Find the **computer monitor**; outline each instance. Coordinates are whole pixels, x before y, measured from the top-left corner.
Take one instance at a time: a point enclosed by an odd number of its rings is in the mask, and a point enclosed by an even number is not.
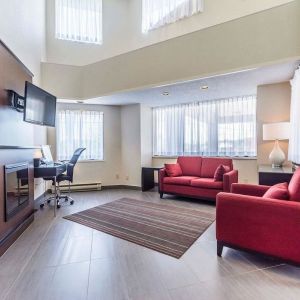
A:
[[[42,145],[41,150],[42,150],[42,154],[44,159],[44,162],[48,164],[49,162],[49,164],[53,163],[53,158],[51,153],[50,146],[48,145]]]

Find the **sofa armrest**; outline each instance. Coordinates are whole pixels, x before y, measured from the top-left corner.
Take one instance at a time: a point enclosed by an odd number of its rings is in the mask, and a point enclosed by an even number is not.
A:
[[[270,199],[229,193],[220,193],[217,195],[216,214],[216,236],[218,241],[234,246],[259,252],[289,260],[300,262],[300,256],[299,252],[300,246],[300,239],[298,238],[300,230],[300,202]]]
[[[163,168],[159,170],[158,175],[159,191],[159,192],[163,191],[163,181],[164,177],[167,177],[167,174],[165,168]]]
[[[223,190],[226,192],[230,192],[231,188],[231,185],[238,182],[238,171],[236,170],[231,170],[231,171],[224,174],[223,177]]]
[[[233,183],[231,187],[231,193],[238,194],[253,196],[262,197],[265,193],[270,187],[270,186],[261,185],[249,184],[245,184]]]

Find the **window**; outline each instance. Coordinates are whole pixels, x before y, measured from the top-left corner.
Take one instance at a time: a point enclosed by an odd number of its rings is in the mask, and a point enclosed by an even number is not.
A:
[[[84,147],[87,149],[82,153],[81,160],[103,160],[103,113],[96,111],[74,111],[66,110],[64,111],[59,111],[57,117],[57,132],[56,136],[57,144],[57,160],[69,160],[77,148]]]
[[[256,156],[256,96],[246,96],[227,99],[199,102],[195,103],[153,108],[153,156],[162,156],[195,155],[243,157],[246,156],[252,157]]]
[[[203,11],[203,0],[142,0],[142,31],[145,33],[151,30],[165,25],[176,21],[185,17],[189,17],[196,13]]]
[[[56,6],[56,38],[60,39],[87,43],[102,44],[102,0],[56,0],[55,4]]]

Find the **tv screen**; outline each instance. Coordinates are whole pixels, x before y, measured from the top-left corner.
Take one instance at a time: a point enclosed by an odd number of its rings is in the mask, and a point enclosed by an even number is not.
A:
[[[25,89],[25,100],[24,117],[24,121],[36,124],[55,127],[56,107],[56,97],[29,82],[26,82]]]

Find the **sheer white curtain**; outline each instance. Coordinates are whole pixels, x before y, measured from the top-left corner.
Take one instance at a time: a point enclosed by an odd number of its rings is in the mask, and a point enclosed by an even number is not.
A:
[[[171,23],[175,22],[180,19],[191,16],[196,13],[203,11],[203,0],[143,0],[142,5],[142,31],[145,33],[151,30],[165,25]]]
[[[56,18],[56,38],[61,39],[81,42],[98,44],[102,44],[102,0],[56,0],[55,4]]]
[[[57,130],[56,134],[57,150],[57,159],[62,160],[69,160],[75,150],[80,147],[85,147],[86,149],[82,154],[81,159],[86,160],[92,159],[103,160],[103,113],[98,111],[76,111],[67,110],[63,111],[59,111],[57,115]]]
[[[289,160],[295,163],[300,164],[300,66],[296,71],[294,77],[291,81],[291,108],[290,115],[291,133],[289,143],[289,155],[288,153]]]
[[[191,155],[220,156],[244,157],[245,156],[256,156],[256,96],[246,96],[227,99],[209,101],[163,107],[153,108],[153,155],[164,156]]]

